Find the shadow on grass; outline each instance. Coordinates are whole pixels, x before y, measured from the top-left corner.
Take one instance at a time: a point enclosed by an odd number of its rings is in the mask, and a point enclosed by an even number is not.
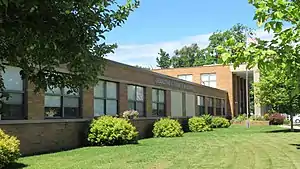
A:
[[[300,144],[289,144],[289,145],[297,147],[296,148],[296,149],[300,150]]]
[[[291,129],[283,129],[279,130],[277,129],[278,130],[265,131],[265,133],[283,133],[296,132],[300,132],[300,129],[294,129],[294,131],[291,131]]]
[[[5,169],[22,169],[28,167],[28,165],[21,163],[13,163],[4,168]]]

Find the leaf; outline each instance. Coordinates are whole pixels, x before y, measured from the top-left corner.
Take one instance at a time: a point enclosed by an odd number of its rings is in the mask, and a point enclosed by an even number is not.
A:
[[[231,55],[228,53],[223,53],[221,56],[221,57],[223,61],[223,62],[227,62]]]

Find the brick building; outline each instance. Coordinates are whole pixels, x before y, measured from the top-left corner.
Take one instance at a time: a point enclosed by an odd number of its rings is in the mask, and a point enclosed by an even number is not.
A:
[[[33,90],[34,86],[21,78],[19,74],[20,69],[15,67],[7,67],[6,72],[2,74],[7,92],[11,95],[7,102],[8,108],[6,112],[1,116],[0,127],[8,133],[17,136],[21,141],[21,150],[23,154],[29,154],[60,150],[78,147],[84,145],[86,141],[86,135],[90,120],[97,116],[106,115],[121,115],[125,110],[134,109],[138,111],[140,118],[131,121],[137,128],[141,137],[150,137],[154,121],[162,117],[169,116],[173,118],[177,118],[182,123],[186,123],[187,117],[196,116],[207,112],[213,115],[217,115],[222,116],[232,109],[228,102],[233,96],[229,94],[234,89],[228,90],[225,79],[221,84],[221,89],[207,86],[172,77],[177,75],[170,73],[171,76],[164,75],[159,73],[126,65],[112,61],[107,61],[106,68],[99,84],[96,86],[78,93],[68,93],[66,88],[49,90],[35,94]],[[230,78],[230,74],[222,70],[220,75]],[[169,71],[176,69],[160,70],[165,74]],[[223,67],[219,67],[219,69],[228,69]],[[219,81],[217,81],[217,86],[220,86]],[[196,82],[198,77],[194,76]]]
[[[204,65],[206,66],[192,67],[180,68],[158,69],[152,70],[155,72],[164,74],[170,76],[177,77],[177,78],[211,87],[220,89],[228,92],[228,100],[227,109],[228,113],[230,113],[234,116],[241,114],[246,114],[246,71],[247,71],[248,75],[248,87],[253,82],[259,82],[259,73],[257,67],[250,70],[247,70],[245,65],[242,65],[235,69],[231,66],[217,65]],[[257,104],[254,105],[254,114],[260,116],[266,111],[266,107],[261,106]]]

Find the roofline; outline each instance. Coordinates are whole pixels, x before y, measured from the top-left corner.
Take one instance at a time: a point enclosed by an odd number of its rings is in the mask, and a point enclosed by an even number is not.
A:
[[[105,60],[106,60],[110,62],[124,66],[131,67],[131,68],[139,70],[143,72],[152,74],[157,75],[161,77],[163,77],[178,81],[183,82],[181,83],[186,83],[191,85],[202,86],[210,88],[221,91],[228,93],[228,91],[222,89],[210,87],[211,86],[207,86],[197,83],[184,80],[171,76],[156,72],[152,71],[153,70],[149,70],[142,68],[138,68],[140,67],[133,66],[126,64],[111,60],[105,58]]]
[[[177,69],[187,69],[192,68],[207,67],[212,67],[217,66],[215,67],[219,66],[217,67],[222,66],[230,66],[230,65],[216,64],[212,64],[208,65],[197,66],[189,67],[184,67],[172,68],[158,69],[160,68],[154,69],[151,70],[162,70]]]

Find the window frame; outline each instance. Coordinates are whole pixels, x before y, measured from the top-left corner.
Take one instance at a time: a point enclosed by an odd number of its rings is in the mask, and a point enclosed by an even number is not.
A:
[[[83,95],[83,91],[81,87],[78,91],[78,95],[69,95],[65,94],[65,88],[63,87],[61,88],[60,89],[60,94],[56,93],[52,93],[45,91],[44,99],[47,96],[55,96],[60,97],[60,108],[59,108],[61,112],[61,118],[60,116],[56,117],[47,117],[46,114],[45,110],[46,106],[45,105],[45,100],[44,103],[44,119],[77,119],[82,117],[82,105],[83,99],[82,101]],[[65,117],[65,112],[64,107],[65,109],[64,102],[64,98],[77,98],[78,100],[78,109],[79,111],[77,116],[75,117]]]
[[[142,103],[143,107],[143,111],[141,115],[141,112],[137,112],[139,113],[139,117],[145,117],[146,115],[146,109],[145,111],[146,106],[145,105],[146,101],[145,96],[145,91],[146,93],[145,87],[139,85],[131,84],[127,84],[127,97],[128,105],[130,104],[128,103],[133,103],[134,107],[134,110],[138,111],[136,110],[137,106],[137,103]],[[134,98],[135,96],[134,100],[129,99],[128,96],[128,87],[130,86],[134,86]],[[143,90],[143,101],[139,100],[137,100],[137,87],[141,87]],[[129,105],[128,108],[129,110]]]
[[[201,73],[200,76],[200,80],[202,85],[210,87],[217,88],[217,75],[214,71],[213,73]],[[208,81],[207,79],[206,81],[202,80],[204,78],[201,78],[205,75],[209,76],[208,77]],[[211,76],[214,75],[215,75],[215,80],[211,80]],[[211,82],[215,82],[216,86],[211,86]],[[207,82],[208,85],[206,85]]]
[[[198,114],[199,112],[199,116],[206,114],[205,113],[205,104],[206,106],[205,96],[199,95],[197,95],[197,104],[199,110]],[[202,99],[203,97],[203,105],[201,105],[201,97]],[[199,98],[200,100],[198,101]],[[199,102],[200,104],[198,104]]]
[[[222,103],[221,99],[217,98],[216,99],[216,115],[218,116],[222,116]]]
[[[152,116],[157,117],[165,117],[166,115],[166,90],[156,88],[152,88],[152,92],[153,94],[153,90],[157,90],[156,91],[157,96],[156,101],[153,101],[153,96],[152,94],[152,99],[151,103],[152,101],[151,107],[152,105]],[[159,91],[163,91],[164,95],[164,97],[163,102],[160,102],[159,99],[160,98],[159,95]],[[163,110],[164,114],[163,115],[159,115],[159,105],[163,105]],[[156,104],[157,110],[156,108],[157,112],[155,115],[153,112],[153,104]]]
[[[20,78],[22,82],[22,90],[6,90],[6,89],[2,92],[0,92],[1,93],[7,93],[8,95],[13,94],[17,94],[21,95],[22,100],[20,116],[18,117],[9,115],[8,117],[4,117],[2,112],[1,116],[1,120],[22,120],[27,119],[28,109],[28,94],[27,90],[28,86],[28,79],[26,78],[22,79],[22,78],[19,71]],[[18,69],[22,70],[21,68],[8,65],[4,65],[9,67],[20,68]],[[1,74],[7,73],[1,71]],[[5,86],[4,78],[3,81],[3,82]],[[8,67],[4,68],[7,69],[7,68]],[[2,77],[3,79],[3,74]],[[6,104],[9,105],[11,104]],[[7,71],[6,69],[5,71]]]
[[[95,93],[93,93],[94,97],[93,101],[95,102],[95,100],[103,100],[104,104],[103,107],[104,105],[103,109],[104,109],[103,115],[106,115],[107,115],[106,104],[107,100],[114,101],[116,101],[116,115],[114,116],[118,116],[119,114],[119,105],[118,107],[119,99],[118,101],[119,95],[119,83],[117,82],[106,80],[100,80],[98,83],[101,81],[103,81],[103,97],[101,97],[95,96]],[[114,83],[116,84],[116,98],[107,98],[107,82]],[[94,117],[99,117],[99,116],[95,116],[95,107],[93,108],[94,110]],[[102,116],[101,114],[100,117],[101,116]]]
[[[221,109],[222,109],[221,113],[224,117],[226,114],[226,109],[225,111],[226,107],[226,104],[225,99],[221,99]],[[223,105],[223,103],[224,103],[224,104]]]

